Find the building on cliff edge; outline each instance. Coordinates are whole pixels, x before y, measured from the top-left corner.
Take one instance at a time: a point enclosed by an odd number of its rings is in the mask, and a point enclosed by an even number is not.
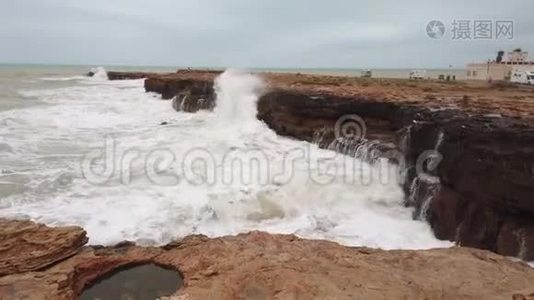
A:
[[[499,51],[496,59],[485,63],[472,63],[467,65],[467,79],[476,80],[510,80],[512,73],[517,71],[534,72],[534,61],[528,61],[528,52],[526,52],[521,49],[517,49],[507,53],[506,57],[504,57],[505,51]]]

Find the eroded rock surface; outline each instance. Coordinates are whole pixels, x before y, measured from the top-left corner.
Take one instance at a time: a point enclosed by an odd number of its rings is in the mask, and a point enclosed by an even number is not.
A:
[[[420,112],[414,119],[419,122],[410,126],[410,147],[406,154],[412,161],[425,150],[436,149],[444,156],[435,174],[440,178],[441,187],[429,205],[428,219],[438,238],[456,241],[466,246],[488,249],[504,255],[520,257],[527,260],[534,260],[534,169],[534,128],[528,120],[512,118],[499,118],[467,114],[457,111],[444,111],[440,112]]]
[[[291,235],[275,235],[259,232],[253,232],[236,236],[210,239],[204,236],[191,236],[163,247],[139,247],[127,242],[115,247],[89,247],[77,248],[77,254],[59,261],[51,256],[45,266],[36,270],[29,259],[30,267],[10,270],[0,278],[0,299],[76,299],[81,292],[100,277],[121,267],[151,263],[180,271],[184,278],[184,287],[170,299],[418,299],[533,299],[528,295],[534,295],[534,270],[523,263],[515,262],[487,251],[464,248],[456,248],[421,251],[390,251],[345,247],[332,242],[304,240]],[[23,235],[24,239],[41,240],[45,231],[47,235],[62,236],[66,233],[83,232],[80,228],[50,228],[25,222],[25,227],[41,228],[37,230],[20,232],[14,228],[22,224],[17,221],[3,221],[11,231],[11,237]],[[65,243],[48,243],[47,252],[54,252],[71,247],[68,239],[62,239]]]
[[[23,221],[0,219],[0,276],[10,274],[39,270],[64,259],[77,253],[79,250],[87,241],[86,233],[83,229],[76,227],[67,227],[54,229],[28,221]]]

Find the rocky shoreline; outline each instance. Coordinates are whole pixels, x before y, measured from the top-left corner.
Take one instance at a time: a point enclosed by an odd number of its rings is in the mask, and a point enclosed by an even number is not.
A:
[[[191,236],[163,247],[142,247],[126,242],[113,247],[88,247],[85,230],[77,227],[51,228],[28,221],[0,220],[0,299],[76,299],[84,289],[115,270],[128,266],[152,263],[177,271],[183,276],[184,286],[170,299],[310,299],[314,298],[351,299],[534,299],[534,269],[505,257],[510,256],[529,261],[534,260],[534,202],[530,201],[534,190],[534,89],[500,83],[415,81],[266,73],[261,75],[269,85],[258,103],[258,118],[280,135],[316,143],[323,147],[373,160],[381,156],[404,165],[404,185],[406,204],[416,208],[415,217],[429,221],[437,238],[453,241],[464,247],[419,251],[390,251],[345,247],[332,242],[303,240],[292,235],[275,235],[259,232],[212,239],[204,236]],[[171,100],[173,109],[189,112],[215,107],[214,79],[221,72],[180,70],[170,74],[109,72],[109,80],[145,79],[145,91],[160,93],[162,99]],[[335,126],[346,115],[361,117],[365,123],[365,135],[354,144],[336,135]],[[425,178],[415,171],[419,160],[429,149],[441,155],[437,168],[429,168]]]
[[[534,260],[534,155],[534,89],[497,82],[490,85],[484,82],[452,82],[373,79],[295,74],[282,74],[266,73],[261,75],[268,83],[269,89],[258,101],[258,117],[279,134],[318,143],[323,147],[346,151],[347,147],[333,147],[335,122],[345,115],[359,115],[366,123],[366,152],[373,152],[371,157],[395,155],[394,160],[404,162],[406,174],[404,184],[408,205],[415,206],[418,217],[425,218],[431,225],[438,238],[453,241],[461,245],[489,250],[507,256],[514,256],[526,260]],[[221,72],[179,70],[176,74],[148,75],[145,81],[145,91],[160,93],[163,99],[173,99],[173,108],[189,112],[214,108],[213,80]],[[429,173],[440,180],[428,182],[416,174],[416,162],[430,149],[443,157],[436,169]]]
[[[152,263],[178,272],[183,276],[184,284],[170,299],[534,299],[534,270],[525,264],[486,251],[459,247],[421,251],[387,251],[364,248],[345,247],[332,242],[303,240],[292,235],[274,235],[260,232],[210,239],[204,236],[191,236],[163,247],[142,247],[126,242],[113,247],[94,247],[82,246],[87,241],[84,230],[76,227],[62,228],[51,228],[26,221],[0,220],[0,299],[76,299],[82,291],[103,276],[123,267]]]

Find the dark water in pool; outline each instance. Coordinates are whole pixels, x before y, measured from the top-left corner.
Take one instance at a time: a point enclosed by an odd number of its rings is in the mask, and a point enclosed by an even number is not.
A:
[[[148,264],[129,268],[118,271],[103,279],[84,291],[80,297],[81,300],[152,300],[171,295],[175,292],[182,286],[183,280],[178,272],[166,269],[152,264]]]

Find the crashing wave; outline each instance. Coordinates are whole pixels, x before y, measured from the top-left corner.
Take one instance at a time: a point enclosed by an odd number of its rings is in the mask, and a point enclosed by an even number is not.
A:
[[[102,67],[98,67],[94,68],[91,68],[90,72],[87,74],[91,77],[96,80],[108,80],[108,78],[107,71]]]

